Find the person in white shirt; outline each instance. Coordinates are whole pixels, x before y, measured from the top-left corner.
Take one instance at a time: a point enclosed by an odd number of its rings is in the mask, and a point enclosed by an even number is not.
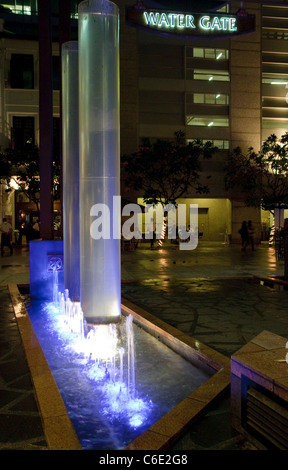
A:
[[[10,250],[10,254],[11,256],[13,254],[13,250],[11,242],[12,234],[12,227],[10,223],[8,222],[6,218],[3,218],[2,223],[0,226],[1,236],[1,256],[5,255],[4,254],[4,247],[7,246]]]

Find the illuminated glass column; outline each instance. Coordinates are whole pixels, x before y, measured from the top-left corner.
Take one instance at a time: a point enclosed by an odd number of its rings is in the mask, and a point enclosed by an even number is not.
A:
[[[80,287],[81,306],[88,324],[106,324],[119,320],[121,312],[120,240],[120,176],[119,94],[119,11],[117,6],[110,1],[88,0],[80,3],[78,11],[79,15],[79,110],[80,150]]]
[[[64,288],[69,290],[69,296],[72,301],[76,302],[80,302],[80,280],[79,225],[79,117],[78,92],[79,88],[78,83],[78,42],[74,41],[70,41],[62,45],[62,122],[63,152],[63,235],[64,257]]]

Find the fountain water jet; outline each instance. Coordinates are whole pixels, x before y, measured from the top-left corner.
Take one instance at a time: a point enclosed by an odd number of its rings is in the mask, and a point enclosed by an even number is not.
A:
[[[153,406],[151,400],[141,398],[137,393],[135,383],[135,356],[133,322],[133,315],[123,316],[117,324],[102,325],[88,325],[79,302],[71,302],[67,288],[64,293],[59,293],[58,300],[46,303],[43,308],[47,316],[46,329],[56,332],[63,349],[72,352],[75,361],[75,354],[82,365],[82,374],[97,388],[95,398],[103,416],[109,416],[109,420],[119,419],[125,415],[125,419],[130,421],[130,426],[135,429],[147,420]],[[46,333],[40,328],[39,335],[45,337]]]

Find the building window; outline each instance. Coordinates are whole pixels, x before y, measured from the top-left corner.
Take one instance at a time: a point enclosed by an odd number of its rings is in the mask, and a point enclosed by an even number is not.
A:
[[[211,81],[229,81],[229,49],[219,48],[204,48],[187,46],[185,49],[185,53],[186,63],[185,61],[186,78],[189,79]]]
[[[37,4],[36,0],[14,0],[12,1],[6,0],[6,2],[1,4],[2,7],[6,8],[12,12],[12,13],[17,14],[28,15],[35,14],[37,9]]]
[[[33,55],[27,54],[12,54],[10,64],[10,82],[11,88],[26,89],[34,89],[34,60]]]
[[[287,41],[288,39],[288,32],[286,31],[274,31],[264,30],[262,33],[262,39],[282,40]]]
[[[262,138],[264,139],[273,132],[277,135],[283,134],[287,131],[288,103],[288,63],[287,45],[288,37],[287,20],[288,10],[287,5],[275,5],[271,3],[271,5],[262,5],[262,85],[261,89],[262,99]]]
[[[38,2],[41,0],[6,0],[5,2],[1,3],[1,7],[5,8],[9,12],[16,14],[27,15],[38,15]],[[78,18],[78,5],[80,2],[80,0],[70,0],[71,14],[71,18]],[[56,0],[52,0],[52,15],[58,15],[59,9],[59,2]]]
[[[229,57],[229,51],[226,49],[222,49],[202,48],[193,48],[193,57],[198,58],[212,59],[219,60],[227,60]]]
[[[264,118],[266,117],[262,118],[262,128],[265,129],[281,129],[283,130],[279,133],[283,133],[287,131],[287,118],[278,118],[280,119],[274,118]]]
[[[229,140],[216,140],[212,139],[206,140],[203,139],[203,143],[210,142],[219,149],[229,150],[230,146],[230,144]],[[187,139],[187,143],[192,142],[195,140],[193,139]]]
[[[190,115],[186,116],[186,125],[194,126],[209,127],[229,127],[229,118],[220,117],[204,116],[195,116]]]
[[[28,116],[27,117],[23,116],[13,116],[13,126],[11,130],[11,138],[12,148],[17,149],[22,149],[26,145],[30,144],[34,144],[35,140],[34,123],[34,117]]]
[[[228,71],[216,70],[204,70],[197,69],[193,70],[193,79],[196,80],[202,80],[211,82],[212,81],[226,81],[226,82],[230,81],[229,73]]]
[[[196,104],[203,104],[228,105],[229,103],[229,97],[227,94],[215,93],[214,94],[208,93],[194,93],[193,96],[193,103]]]
[[[228,140],[212,140],[213,145],[217,147],[218,149],[229,150],[230,146],[230,141]]]
[[[278,74],[276,73],[273,75],[262,74],[262,83],[276,86],[277,85],[279,90],[279,87],[286,87],[288,84],[288,74]],[[271,90],[275,90],[277,89],[273,87]]]

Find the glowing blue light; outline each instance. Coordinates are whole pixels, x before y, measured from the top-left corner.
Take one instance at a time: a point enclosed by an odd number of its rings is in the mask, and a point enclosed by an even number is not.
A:
[[[93,358],[87,339],[87,331],[91,326],[85,325],[85,338],[69,329],[69,315],[74,312],[80,315],[79,309],[64,309],[60,301],[57,305],[50,302],[35,302],[31,301],[28,306],[29,316],[59,390],[63,398],[69,416],[84,449],[121,449],[145,431],[200,385],[211,375],[197,368],[176,354],[155,337],[133,323],[135,347],[136,376],[134,381],[132,372],[128,373],[128,349],[133,350],[132,345],[127,344],[127,332],[126,318],[125,314],[117,326],[119,340],[115,357],[102,360]],[[75,320],[72,315],[73,325]]]
[[[83,313],[79,307],[74,309],[75,303],[71,302],[66,291],[65,299],[61,294],[58,305],[53,302],[47,302],[44,307],[50,322],[50,329],[55,331],[61,340],[65,350],[71,350],[76,357],[76,363],[82,362],[83,366],[82,373],[98,387],[103,398],[101,405],[102,413],[110,420],[119,419],[123,420],[134,429],[145,423],[153,407],[152,400],[146,401],[136,396],[134,372],[134,361],[131,356],[134,352],[133,344],[132,316],[127,316],[125,328],[127,345],[126,349],[118,343],[116,325],[102,325],[94,326],[85,337],[81,334],[85,327],[81,326],[81,322],[85,322]],[[126,353],[128,364],[124,369],[123,357]]]
[[[137,415],[133,416],[130,420],[130,425],[134,428],[136,428],[142,425],[143,423],[143,417],[140,415]]]

